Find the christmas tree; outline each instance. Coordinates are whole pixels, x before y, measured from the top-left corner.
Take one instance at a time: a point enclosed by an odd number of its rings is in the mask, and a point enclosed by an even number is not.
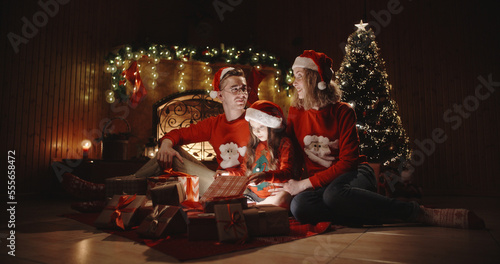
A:
[[[381,57],[372,29],[365,29],[368,24],[361,21],[360,24],[356,24],[357,30],[349,36],[344,59],[336,75],[336,79],[343,93],[342,100],[349,103],[355,109],[357,117],[357,127],[360,140],[360,148],[361,154],[366,155],[369,161],[387,165],[400,159],[409,160],[410,156],[409,141],[398,113],[397,104],[390,97],[391,84],[389,84],[384,61]]]

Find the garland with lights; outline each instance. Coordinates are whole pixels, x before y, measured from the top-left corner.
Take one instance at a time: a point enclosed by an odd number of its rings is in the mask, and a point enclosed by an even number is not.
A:
[[[179,90],[184,90],[182,69],[185,67],[184,62],[197,61],[205,63],[204,70],[207,76],[205,83],[211,86],[212,72],[210,64],[221,63],[235,65],[249,65],[258,68],[265,66],[276,68],[275,79],[277,84],[273,87],[279,92],[285,90],[290,97],[289,91],[292,83],[292,70],[280,63],[277,57],[264,51],[260,51],[253,48],[248,48],[244,50],[239,50],[234,47],[225,48],[222,43],[220,48],[207,48],[173,46],[152,44],[146,47],[133,47],[129,45],[125,45],[115,52],[112,52],[106,56],[106,62],[105,71],[111,74],[111,89],[105,91],[107,103],[113,103],[117,97],[121,101],[126,101],[130,100],[126,85],[127,81],[126,74],[129,65],[143,58],[147,58],[149,62],[157,64],[162,60],[170,60],[179,61],[176,68],[180,71]],[[147,85],[154,88],[156,85],[155,79],[159,77],[155,66],[151,66],[152,72]],[[286,72],[285,77],[281,76],[283,72]],[[134,87],[134,92],[140,87]]]
[[[336,74],[336,79],[343,93],[342,100],[352,105],[356,112],[358,133],[360,140],[360,153],[366,155],[369,161],[381,163],[385,165],[395,162],[400,158],[409,160],[411,152],[409,146],[409,141],[399,116],[396,102],[390,98],[391,85],[389,84],[384,61],[380,55],[373,30],[364,28],[369,24],[361,22],[356,24],[357,30],[350,35],[347,42],[345,58]]]

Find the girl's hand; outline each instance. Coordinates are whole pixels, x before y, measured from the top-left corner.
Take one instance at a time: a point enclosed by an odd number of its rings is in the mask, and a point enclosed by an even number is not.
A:
[[[248,182],[255,182],[253,183],[258,184],[264,181],[266,177],[266,176],[265,172],[257,172],[259,173],[255,173],[249,176],[249,178]]]
[[[224,170],[217,170],[215,176],[214,174],[214,179],[215,179],[220,176],[228,176],[230,175],[228,171]]]
[[[306,179],[298,181],[292,179],[283,185],[284,190],[291,194],[293,196],[294,196],[308,189],[313,187],[309,179]]]

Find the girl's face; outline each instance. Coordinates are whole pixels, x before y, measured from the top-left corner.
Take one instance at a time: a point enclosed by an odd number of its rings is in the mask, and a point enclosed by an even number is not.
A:
[[[300,99],[304,99],[306,91],[305,92],[306,87],[305,80],[305,72],[304,68],[296,67],[298,68],[294,68],[293,71],[295,79],[293,83],[293,85],[297,91],[299,100]]]
[[[251,126],[251,130],[253,134],[254,135],[261,141],[267,141],[268,139],[268,127],[256,122],[252,120],[249,121],[249,122]]]

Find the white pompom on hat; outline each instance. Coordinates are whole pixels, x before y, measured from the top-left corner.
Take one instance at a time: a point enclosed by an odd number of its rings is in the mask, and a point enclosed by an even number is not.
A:
[[[246,111],[245,118],[248,122],[251,120],[268,127],[273,128],[282,128],[282,122],[284,117],[283,112],[280,106],[270,101],[264,100],[258,100],[251,105]]]
[[[333,65],[333,60],[323,53],[317,52],[313,50],[305,50],[302,55],[298,56],[295,60],[292,69],[298,67],[305,68],[316,71],[320,74],[321,80],[318,84],[318,89],[322,90],[326,89],[328,81],[328,84],[333,76],[332,63]]]
[[[218,93],[220,90],[220,83],[223,78],[227,72],[236,69],[232,67],[223,67],[218,70],[214,76],[213,82],[212,83],[213,91],[210,92],[210,97],[212,98],[216,98]]]

